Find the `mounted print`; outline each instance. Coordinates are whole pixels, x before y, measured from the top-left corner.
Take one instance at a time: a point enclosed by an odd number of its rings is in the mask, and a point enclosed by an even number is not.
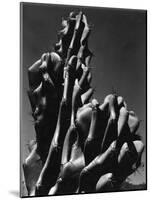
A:
[[[21,59],[21,125],[20,148],[21,152],[20,163],[20,193],[21,197],[38,196],[80,194],[125,191],[136,190],[147,190],[146,143],[147,130],[146,126],[147,106],[146,101],[147,55],[146,48],[147,11],[143,10],[88,7],[64,5],[29,3],[20,3],[20,9],[21,47],[20,51]]]

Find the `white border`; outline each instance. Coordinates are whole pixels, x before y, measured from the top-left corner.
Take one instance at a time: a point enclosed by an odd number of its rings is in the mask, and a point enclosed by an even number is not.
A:
[[[0,62],[0,137],[0,195],[0,199],[17,199],[17,191],[19,191],[19,32],[19,0],[2,0],[0,6],[0,20],[1,24],[0,33],[0,56],[1,54]],[[105,0],[107,1],[95,0],[91,1],[85,0],[64,0],[38,1],[32,0],[32,2],[50,3],[59,4],[81,5],[90,6],[112,7],[123,8],[148,9],[148,37],[151,33],[150,18],[151,7],[150,0],[122,0],[124,1],[116,0]],[[129,192],[119,193],[111,193],[91,195],[87,195],[52,197],[45,197],[45,199],[79,199],[103,199],[108,199],[117,200],[118,198],[122,198],[122,200],[133,199],[141,200],[144,199],[149,199],[151,192],[151,181],[150,179],[151,175],[150,171],[148,167],[148,191]],[[148,86],[151,80],[150,73],[149,65],[150,61],[150,46],[151,42],[149,36],[148,39]],[[149,122],[151,121],[150,114],[151,107],[149,102],[151,102],[151,93],[148,88],[148,122]],[[148,155],[151,154],[151,150],[150,146],[151,136],[150,138],[151,128],[149,123],[148,123]],[[148,165],[151,166],[150,160],[148,156]],[[35,199],[41,199],[40,197]]]

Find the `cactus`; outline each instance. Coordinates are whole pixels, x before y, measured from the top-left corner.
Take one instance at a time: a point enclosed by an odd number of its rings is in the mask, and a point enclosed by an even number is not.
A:
[[[36,196],[64,194],[84,193],[108,191],[117,191],[125,179],[139,167],[144,146],[140,138],[136,133],[139,126],[139,121],[134,112],[128,110],[127,106],[123,98],[115,94],[111,94],[106,97],[101,105],[98,100],[92,98],[94,90],[91,85],[92,75],[90,65],[91,59],[93,55],[88,46],[88,40],[91,30],[87,22],[86,16],[81,12],[77,13],[71,12],[66,20],[62,19],[62,30],[58,32],[58,41],[54,47],[54,51],[43,54],[40,59],[36,62],[28,69],[29,86],[28,96],[30,101],[36,134],[36,140],[29,145],[30,153],[23,164],[23,168],[26,186],[29,196]]]

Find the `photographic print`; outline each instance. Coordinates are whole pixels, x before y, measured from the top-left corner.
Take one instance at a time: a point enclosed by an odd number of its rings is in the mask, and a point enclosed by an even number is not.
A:
[[[20,104],[21,108],[20,159],[20,197],[58,195],[81,194],[124,191],[141,190],[147,190],[146,144],[147,136],[147,91],[146,86],[147,80],[147,10],[141,10],[62,5],[31,3],[20,3],[20,53],[21,57],[20,76]]]

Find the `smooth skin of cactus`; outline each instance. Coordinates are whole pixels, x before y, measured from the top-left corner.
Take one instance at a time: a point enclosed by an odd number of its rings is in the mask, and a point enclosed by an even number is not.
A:
[[[59,40],[56,44],[53,52],[44,53],[41,58],[32,65],[28,70],[29,84],[29,89],[28,94],[35,123],[36,141],[31,143],[29,147],[30,152],[23,165],[26,188],[29,196],[36,196],[64,194],[83,193],[109,191],[115,191],[119,189],[123,181],[139,167],[144,146],[140,138],[136,133],[139,126],[139,120],[133,111],[128,111],[128,108],[123,98],[114,94],[107,95],[101,105],[96,99],[90,100],[94,91],[91,85],[92,73],[91,75],[90,64],[92,54],[88,47],[88,39],[90,31],[86,16],[81,12],[77,14],[71,12],[67,20],[62,21],[63,28],[59,33]]]

